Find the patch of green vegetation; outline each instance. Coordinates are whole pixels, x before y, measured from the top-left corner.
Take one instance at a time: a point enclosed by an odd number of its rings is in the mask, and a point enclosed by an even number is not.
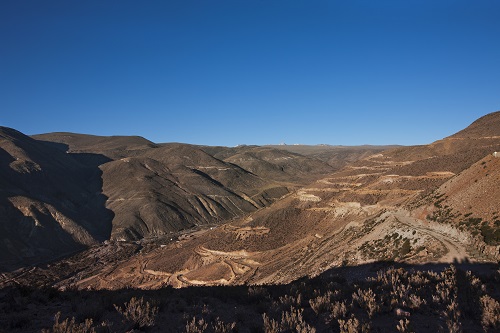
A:
[[[405,239],[401,247],[400,251],[400,255],[403,256],[407,255],[411,250],[410,240],[406,238]]]
[[[486,244],[491,245],[499,245],[500,243],[500,228],[496,227],[492,227],[486,223],[481,226],[480,230],[484,240]]]

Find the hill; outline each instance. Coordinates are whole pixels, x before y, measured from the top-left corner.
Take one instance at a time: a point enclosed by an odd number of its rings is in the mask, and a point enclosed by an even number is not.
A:
[[[465,138],[458,141],[452,136],[428,145],[391,149],[362,159],[296,190],[266,207],[212,229],[203,229],[147,244],[141,255],[122,261],[115,268],[102,267],[98,271],[88,272],[85,281],[70,280],[81,288],[115,288],[132,287],[148,289],[172,286],[260,284],[288,283],[304,276],[314,276],[332,268],[365,264],[382,260],[415,264],[432,263],[451,263],[457,261],[497,261],[499,257],[495,225],[498,214],[497,204],[499,197],[496,189],[497,161],[490,153],[500,150],[500,138],[483,137]],[[210,152],[224,160],[244,163],[260,159],[257,147],[242,147],[234,154],[221,149]],[[480,221],[477,228],[466,228],[463,222],[468,216]],[[432,214],[443,207],[446,219],[440,219]],[[455,210],[462,215],[462,219],[453,220]]]
[[[0,259],[7,263],[32,262],[75,251],[109,238],[111,229],[110,219],[111,213],[104,206],[106,198],[102,193],[101,173],[98,168],[82,164],[57,148],[44,144],[12,129],[0,127],[0,230],[3,238],[0,244]]]
[[[240,149],[202,147],[185,144],[155,144],[143,138],[118,136],[107,137],[72,133],[49,133],[29,137],[13,129],[1,128],[0,167],[1,195],[0,208],[3,212],[0,227],[4,235],[0,260],[4,268],[38,262],[82,249],[105,240],[134,240],[162,236],[167,237],[173,233],[201,225],[214,225],[245,215],[267,206],[296,188],[332,171],[330,166],[318,160],[291,153],[256,147],[245,150],[248,158],[244,158]],[[214,156],[225,151],[226,160]]]
[[[111,239],[141,239],[139,243],[113,242],[91,248],[66,262],[63,276],[59,269],[41,268],[29,276],[59,287],[71,286],[79,288],[118,289],[126,287],[153,289],[169,286],[179,287],[209,285],[265,284],[288,283],[304,276],[315,276],[329,269],[387,261],[413,264],[494,261],[499,260],[499,248],[497,244],[498,194],[495,186],[498,170],[497,160],[491,155],[493,151],[500,151],[500,134],[485,137],[465,137],[459,140],[452,136],[427,145],[390,149],[353,162],[336,171],[320,160],[268,147],[243,146],[235,148],[194,146],[179,144],[164,144],[138,151],[131,157],[113,160],[99,166],[103,173],[103,193],[109,197],[106,207],[116,213]],[[88,256],[101,258],[101,263],[85,269],[81,266]],[[484,126],[494,123],[500,114],[494,112]],[[190,230],[182,229],[181,222],[194,221]],[[120,255],[128,251],[141,251],[133,257]],[[476,123],[471,125],[475,132],[481,132]],[[67,277],[69,272],[76,270],[81,273]],[[212,224],[217,215],[223,218]]]
[[[394,145],[390,146],[374,146],[370,145],[356,146],[343,146],[321,145],[270,145],[269,147],[296,153],[304,156],[313,157],[327,163],[337,171],[348,164],[352,163],[383,151],[399,147]]]

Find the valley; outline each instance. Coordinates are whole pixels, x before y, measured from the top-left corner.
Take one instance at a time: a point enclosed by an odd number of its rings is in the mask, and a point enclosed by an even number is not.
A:
[[[406,147],[268,146],[208,147],[174,143],[157,144],[138,137],[99,137],[69,133],[52,133],[29,137],[12,129],[2,128],[0,157],[1,267],[0,288],[49,288],[58,292],[91,291],[121,292],[127,290],[141,291],[202,288],[268,287],[278,289],[305,281],[331,281],[340,278],[348,285],[375,278],[381,271],[404,267],[431,276],[457,267],[497,280],[500,255],[500,159],[493,154],[500,149],[500,111],[482,117],[462,131],[428,145]],[[499,291],[491,286],[492,296]],[[411,311],[406,302],[401,307]]]

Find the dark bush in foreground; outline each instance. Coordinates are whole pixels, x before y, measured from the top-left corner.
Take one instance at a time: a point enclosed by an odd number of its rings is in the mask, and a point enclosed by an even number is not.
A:
[[[0,332],[64,332],[68,333],[145,331],[150,332],[212,332],[217,333],[240,332],[459,332],[500,332],[499,272],[494,270],[478,275],[450,266],[437,266],[431,270],[421,270],[390,267],[376,271],[368,269],[370,277],[359,280],[350,278],[358,268],[343,268],[342,276],[336,270],[314,279],[303,279],[288,285],[273,286],[199,287],[181,289],[101,291],[50,291],[50,297],[44,297],[40,290],[18,287],[0,291]],[[83,318],[81,314],[83,307],[77,304],[86,304],[96,307],[100,313],[87,309],[84,313],[91,314],[93,318]]]

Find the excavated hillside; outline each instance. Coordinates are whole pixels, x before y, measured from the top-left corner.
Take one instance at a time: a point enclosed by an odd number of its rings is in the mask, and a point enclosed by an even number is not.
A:
[[[457,261],[498,261],[499,255],[497,225],[499,196],[497,185],[499,160],[491,155],[495,151],[500,151],[500,127],[490,128],[490,124],[497,124],[500,113],[496,112],[472,124],[473,133],[481,133],[476,124],[488,126],[487,137],[464,135],[469,129],[429,145],[394,149],[375,154],[347,166],[294,191],[270,205],[216,227],[197,229],[190,233],[175,234],[137,245],[122,242],[107,244],[104,252],[108,253],[118,246],[122,248],[134,248],[141,252],[127,259],[113,261],[108,258],[98,266],[64,278],[50,269],[37,269],[32,274],[59,287],[74,286],[79,288],[116,289],[127,287],[151,289],[169,286],[256,284],[286,283],[304,276],[314,276],[331,268],[383,261],[392,261],[412,263],[449,263]],[[241,162],[257,158],[243,149],[235,154],[219,151],[219,158],[236,162],[242,156]],[[70,267],[78,267],[88,254],[82,253],[78,260],[71,260]]]

